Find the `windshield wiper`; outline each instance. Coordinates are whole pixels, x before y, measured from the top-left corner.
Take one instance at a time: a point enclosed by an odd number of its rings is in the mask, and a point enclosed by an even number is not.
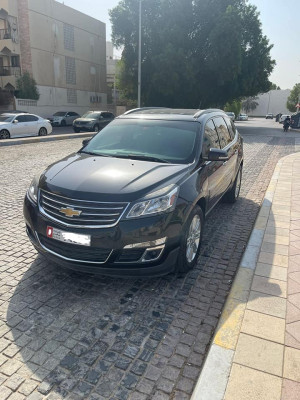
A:
[[[106,157],[111,157],[111,155],[104,154],[100,153],[98,153],[86,151],[81,150],[80,153],[82,153],[95,156]]]
[[[163,163],[169,163],[169,161],[159,158],[151,156],[142,155],[132,154],[123,154],[125,155],[119,154],[114,154],[116,155],[112,155],[112,157],[121,158],[131,159],[138,160],[149,161]]]

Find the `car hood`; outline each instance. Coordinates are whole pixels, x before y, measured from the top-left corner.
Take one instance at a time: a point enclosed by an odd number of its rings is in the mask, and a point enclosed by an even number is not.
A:
[[[12,123],[10,122],[0,122],[0,126],[9,125]]]
[[[75,122],[84,122],[86,123],[96,121],[96,119],[88,118],[76,118]]]
[[[94,156],[81,153],[77,153],[71,155],[49,167],[40,178],[40,188],[57,194],[63,196],[85,200],[100,201],[133,201],[142,198],[147,194],[174,183],[179,183],[187,175],[191,168],[189,165],[165,164],[153,162],[107,157]]]

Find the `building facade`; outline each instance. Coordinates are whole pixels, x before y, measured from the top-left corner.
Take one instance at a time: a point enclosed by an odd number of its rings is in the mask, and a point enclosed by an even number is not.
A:
[[[255,101],[259,104],[253,111],[249,112],[249,116],[255,116],[259,117],[264,116],[269,113],[274,113],[272,114],[276,115],[280,113],[283,114],[292,114],[288,110],[286,106],[287,100],[289,96],[291,91],[288,89],[284,90],[272,90],[266,93],[261,94],[257,96],[259,98]]]
[[[106,63],[106,29],[105,24],[54,0],[0,0],[0,85],[2,92],[12,92],[16,87],[16,78],[27,70],[36,81],[40,95],[39,100],[35,105],[35,101],[17,100],[16,108],[25,110],[36,106],[38,114],[45,116],[59,110],[71,110],[82,113],[90,109],[105,109],[107,104]]]

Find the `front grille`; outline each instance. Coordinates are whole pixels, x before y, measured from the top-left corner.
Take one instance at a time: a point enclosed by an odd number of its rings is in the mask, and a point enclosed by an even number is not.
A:
[[[105,249],[83,246],[66,243],[61,242],[54,239],[51,239],[43,235],[39,235],[39,239],[41,243],[45,248],[54,252],[57,254],[69,259],[79,261],[83,261],[97,263],[104,263],[108,258],[111,252],[111,249]]]
[[[128,204],[129,203],[110,203],[73,199],[61,196],[45,191],[41,190],[39,199],[41,210],[51,218],[67,226],[94,227],[106,227],[115,225],[123,214]],[[80,215],[69,216],[65,215],[62,210],[70,209],[71,211],[76,213],[77,211],[81,212]]]
[[[120,255],[117,260],[117,262],[136,262],[140,260],[145,251],[145,249],[143,248],[139,248],[137,249],[123,249],[121,254]]]

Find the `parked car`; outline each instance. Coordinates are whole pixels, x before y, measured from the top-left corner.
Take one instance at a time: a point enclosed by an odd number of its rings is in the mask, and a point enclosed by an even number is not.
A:
[[[248,119],[248,115],[246,114],[239,114],[238,119],[240,121],[247,121]]]
[[[43,118],[33,114],[26,113],[12,114],[10,113],[0,114],[0,139],[7,139],[17,137],[22,137],[35,135],[44,136],[52,133],[52,127],[49,121]]]
[[[231,121],[235,121],[235,113],[233,112],[226,112],[226,116],[227,115],[233,120]]]
[[[34,247],[49,259],[63,266],[86,272],[120,276],[138,276],[163,275],[172,271],[186,272],[196,264],[199,253],[205,218],[221,199],[235,203],[240,193],[243,163],[243,141],[230,118],[222,110],[181,110],[148,108],[132,110],[118,117],[90,140],[77,152],[49,166],[41,176],[33,179],[24,200],[24,215],[27,233]]]
[[[265,118],[268,119],[273,119],[274,117],[272,113],[268,113]]]
[[[292,117],[289,115],[284,114],[282,115],[281,115],[279,119],[279,123],[283,123],[284,121],[287,117]]]
[[[81,116],[77,113],[72,111],[65,112],[67,111],[61,111],[57,112],[50,118],[49,119],[53,126],[63,126],[72,125],[74,120],[80,117]]]
[[[115,117],[112,113],[105,111],[88,111],[88,112],[84,114],[81,118],[78,118],[74,120],[73,125],[74,132],[87,131],[97,132],[112,121]]]

